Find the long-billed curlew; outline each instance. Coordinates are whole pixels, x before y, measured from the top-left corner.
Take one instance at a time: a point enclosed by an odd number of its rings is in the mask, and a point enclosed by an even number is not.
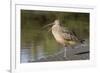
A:
[[[64,28],[64,27],[61,26],[59,19],[56,19],[53,23],[49,24],[50,25],[52,25],[51,30],[54,37],[56,41],[65,47],[64,50],[64,57],[66,57],[67,46],[68,47],[74,45],[78,43],[82,43],[81,39],[80,41],[79,39],[74,32],[70,31],[69,30]],[[47,26],[48,26],[48,25],[47,25]]]

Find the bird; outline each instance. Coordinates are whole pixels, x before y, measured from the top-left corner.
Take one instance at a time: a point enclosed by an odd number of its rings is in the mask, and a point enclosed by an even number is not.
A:
[[[54,22],[47,25],[48,27],[48,25],[52,25],[52,27],[48,30],[51,31],[54,38],[57,42],[63,46],[64,46],[64,56],[66,59],[66,52],[69,47],[75,45],[79,43],[84,43],[82,42],[84,41],[79,39],[74,31],[69,31],[71,30],[64,28],[66,27],[60,26],[63,24],[61,24],[59,19],[55,19]]]

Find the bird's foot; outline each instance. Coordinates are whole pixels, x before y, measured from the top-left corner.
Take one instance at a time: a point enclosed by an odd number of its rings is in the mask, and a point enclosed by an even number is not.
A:
[[[66,56],[63,57],[65,60],[69,58]]]

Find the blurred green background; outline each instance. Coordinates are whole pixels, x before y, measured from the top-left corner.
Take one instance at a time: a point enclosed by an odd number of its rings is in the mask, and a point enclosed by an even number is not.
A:
[[[56,19],[59,18],[64,27],[66,27],[71,30],[75,31],[76,33],[79,37],[79,38],[84,39],[89,39],[89,13],[83,13],[67,12],[63,12],[47,11],[43,11],[27,10],[21,10],[21,50],[26,49],[24,48],[31,49],[30,51],[31,55],[31,59],[35,61],[44,56],[51,55],[62,49],[63,47],[56,42],[51,32],[47,32],[50,27],[46,28],[44,28],[42,27],[52,22]],[[22,61],[22,57],[21,55],[21,59]]]

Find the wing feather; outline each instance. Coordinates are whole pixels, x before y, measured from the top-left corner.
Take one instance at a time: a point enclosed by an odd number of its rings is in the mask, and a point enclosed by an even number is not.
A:
[[[63,27],[61,27],[62,33],[62,37],[65,39],[71,41],[69,40],[73,41],[77,41],[78,39],[76,35],[76,34],[71,31],[70,31],[67,29]]]

